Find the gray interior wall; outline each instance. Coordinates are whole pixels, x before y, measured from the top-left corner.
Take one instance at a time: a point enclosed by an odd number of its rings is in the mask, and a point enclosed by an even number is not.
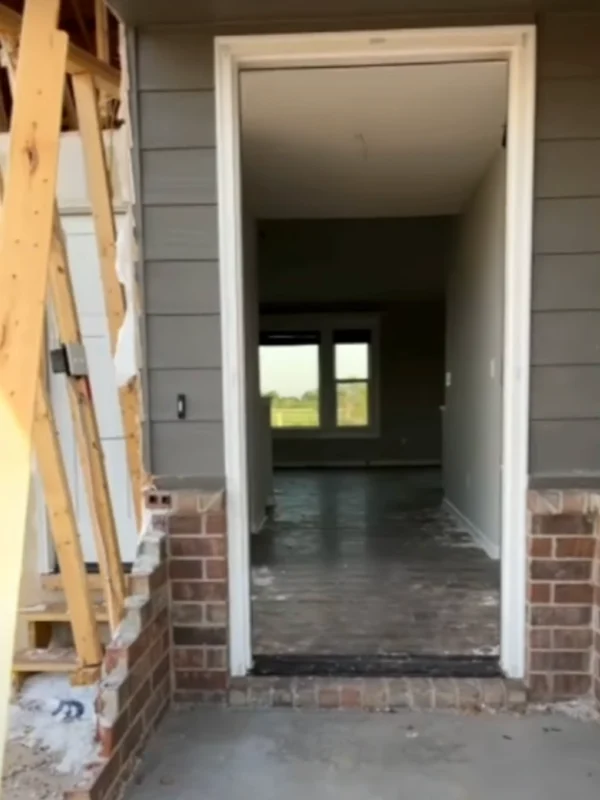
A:
[[[261,438],[261,408],[258,353],[259,335],[257,223],[245,206],[243,218],[244,297],[245,394],[246,398],[247,442],[247,456],[251,531],[258,531],[262,524],[265,512],[265,499],[262,495],[264,482],[260,472],[261,467],[260,450],[263,445]]]
[[[501,465],[503,317],[503,291],[505,252],[506,154],[502,149],[494,158],[458,223],[456,251],[447,286],[446,385],[444,423],[444,486],[447,500],[466,518],[491,553],[499,547],[501,524]]]
[[[378,366],[379,384],[379,430],[376,436],[362,437],[320,438],[316,436],[286,437],[278,432],[274,437],[275,464],[368,463],[396,462],[413,463],[437,463],[441,461],[441,440],[440,407],[443,399],[444,337],[444,283],[452,230],[451,218],[407,219],[261,221],[259,228],[259,286],[262,311],[277,314],[316,311],[338,313],[361,311],[376,312],[380,319]]]
[[[141,130],[136,145],[140,147],[144,264],[147,298],[149,418],[153,473],[172,475],[219,474],[223,469],[215,166],[214,101],[212,66],[212,34],[201,28],[171,26],[136,29],[136,96]],[[593,345],[600,335],[600,109],[600,15],[596,14],[538,14],[539,32],[536,191],[534,243],[531,426],[531,471],[534,478],[547,478],[570,485],[584,476],[600,477],[600,349]],[[531,3],[482,2],[472,2],[473,15],[434,17],[435,4],[428,4],[428,17],[411,17],[406,24],[473,24],[532,21]],[[293,29],[372,27],[374,17],[351,18],[349,6],[344,17],[331,13],[328,20],[302,24],[297,15]],[[287,27],[262,13],[262,23],[245,23],[226,29],[248,32]],[[189,416],[185,422],[175,419],[175,400],[178,390],[188,394]],[[161,19],[173,23],[186,4],[162,4]],[[152,6],[140,3],[138,22],[147,21]],[[465,3],[445,2],[444,9],[468,12]],[[505,11],[499,16],[478,11]],[[275,16],[281,21],[283,12],[279,6]],[[413,4],[412,10],[422,10],[422,4]]]

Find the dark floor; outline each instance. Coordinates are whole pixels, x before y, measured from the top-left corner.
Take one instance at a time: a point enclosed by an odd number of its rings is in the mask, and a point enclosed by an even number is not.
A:
[[[261,654],[398,654],[496,654],[499,643],[499,562],[490,560],[441,508],[441,476],[439,470],[354,470],[280,471],[275,476],[276,507],[272,518],[262,532],[252,537],[252,593],[254,653]]]

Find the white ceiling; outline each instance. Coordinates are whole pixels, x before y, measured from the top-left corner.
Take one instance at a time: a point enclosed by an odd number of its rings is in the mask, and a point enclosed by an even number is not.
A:
[[[243,72],[241,81],[243,178],[245,196],[257,218],[274,218],[416,216],[454,214],[461,210],[501,143],[506,116],[507,68],[503,62],[302,69]]]

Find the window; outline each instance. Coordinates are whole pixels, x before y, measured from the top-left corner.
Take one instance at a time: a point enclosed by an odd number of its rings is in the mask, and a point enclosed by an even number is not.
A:
[[[336,402],[336,424],[337,428],[352,427],[367,427],[370,421],[369,404],[369,387],[370,331],[343,330],[345,331],[334,331],[333,337],[334,349]]]
[[[320,428],[319,376],[319,334],[308,332],[262,333],[259,355],[261,395],[271,397],[271,427],[276,428]]]
[[[271,397],[271,426],[283,435],[326,436],[376,435],[377,390],[376,374],[378,331],[376,318],[369,315],[358,315],[350,319],[333,314],[303,316],[265,317],[261,322],[259,359],[261,395]]]

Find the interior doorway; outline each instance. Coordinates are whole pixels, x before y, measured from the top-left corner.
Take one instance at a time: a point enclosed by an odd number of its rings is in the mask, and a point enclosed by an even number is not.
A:
[[[528,272],[524,257],[530,234],[533,72],[531,29],[480,29],[468,31],[384,32],[385,52],[373,57],[374,34],[242,38],[217,42],[217,85],[222,293],[235,295],[234,315],[223,314],[228,497],[229,501],[232,672],[243,675],[261,655],[407,656],[413,654],[499,657],[504,673],[515,678],[524,672],[524,593],[527,384],[522,368],[529,356],[515,338],[529,323],[515,312],[528,306]],[[261,475],[266,440],[273,435],[274,490]],[[264,524],[260,508],[274,491],[275,509]],[[243,352],[233,340],[232,321],[243,336]]]

